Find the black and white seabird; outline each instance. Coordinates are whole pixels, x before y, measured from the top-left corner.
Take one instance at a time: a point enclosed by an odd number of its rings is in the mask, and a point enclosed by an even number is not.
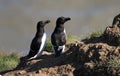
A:
[[[120,14],[118,14],[118,15],[114,17],[113,21],[112,26],[115,26],[116,25],[120,27]]]
[[[43,51],[44,45],[45,47],[46,39],[46,34],[44,30],[44,26],[50,22],[50,20],[45,20],[47,21],[39,21],[37,24],[37,30],[36,34],[31,43],[30,48],[29,54],[27,56],[29,60],[32,59],[36,59],[34,58],[40,57]]]
[[[56,22],[56,26],[51,36],[51,41],[53,48],[54,53],[55,51],[55,57],[61,56],[59,55],[65,51],[66,37],[66,32],[64,27],[64,23],[72,19],[68,17],[64,18],[66,17],[59,17]]]

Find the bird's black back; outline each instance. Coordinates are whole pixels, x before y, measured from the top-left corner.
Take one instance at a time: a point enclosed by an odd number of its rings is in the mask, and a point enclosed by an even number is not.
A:
[[[35,51],[39,50],[41,43],[41,38],[39,37],[34,37],[31,43],[30,48],[31,50],[35,50]]]

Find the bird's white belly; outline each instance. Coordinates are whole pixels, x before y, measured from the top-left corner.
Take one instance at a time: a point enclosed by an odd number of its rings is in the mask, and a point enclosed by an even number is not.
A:
[[[64,32],[67,40],[66,30],[64,28]]]
[[[46,33],[44,33],[42,38],[42,42],[38,53],[37,54],[39,57],[41,55],[46,42],[46,37],[47,39]]]

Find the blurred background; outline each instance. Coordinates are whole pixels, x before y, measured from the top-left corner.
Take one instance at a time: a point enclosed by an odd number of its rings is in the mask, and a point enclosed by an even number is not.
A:
[[[55,26],[55,22],[58,17],[63,16],[67,17],[71,17],[72,20],[66,23],[65,26],[66,30],[68,35],[73,35],[78,37],[81,39],[89,33],[92,32],[99,30],[104,30],[106,26],[111,25],[114,17],[115,16],[120,13],[120,0],[0,0],[0,50],[3,51],[9,52],[16,51],[20,54],[25,54],[29,52],[29,48],[31,41],[33,38],[36,32],[36,26],[37,22],[41,20],[45,20],[50,19],[51,21],[51,23],[45,26],[46,33],[48,34],[48,38],[50,38],[50,36]]]

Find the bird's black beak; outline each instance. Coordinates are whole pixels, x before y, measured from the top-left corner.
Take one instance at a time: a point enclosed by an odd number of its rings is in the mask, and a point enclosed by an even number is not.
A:
[[[45,23],[46,24],[50,23],[50,20],[46,20]]]
[[[68,17],[64,19],[66,20],[64,21],[68,21],[72,19]]]

